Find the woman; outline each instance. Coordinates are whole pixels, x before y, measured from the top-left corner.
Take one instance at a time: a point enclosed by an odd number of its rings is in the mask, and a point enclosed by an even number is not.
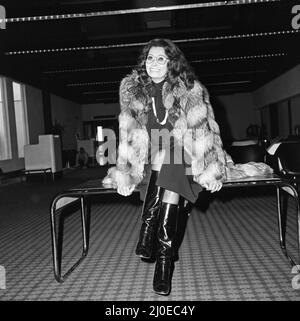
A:
[[[120,140],[118,154],[117,166],[110,169],[103,183],[115,186],[119,194],[126,196],[130,195],[137,185],[149,177],[142,213],[142,224],[138,243],[136,249],[136,254],[142,258],[149,258],[155,255],[156,261],[153,283],[154,292],[163,295],[169,295],[171,288],[171,280],[174,267],[175,241],[179,209],[179,202],[180,196],[190,202],[194,203],[203,187],[212,192],[220,190],[225,174],[225,157],[219,133],[219,127],[215,121],[207,90],[197,81],[196,77],[181,51],[174,43],[167,39],[153,39],[143,49],[136,69],[129,75],[122,80],[120,87],[120,99],[121,111],[119,118]],[[159,136],[163,136],[164,144],[160,141]],[[155,247],[157,253],[152,253]]]

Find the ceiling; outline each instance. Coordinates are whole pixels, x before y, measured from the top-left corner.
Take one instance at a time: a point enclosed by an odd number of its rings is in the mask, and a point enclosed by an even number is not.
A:
[[[147,41],[157,37],[168,38],[174,40],[191,63],[199,78],[208,88],[212,96],[252,91],[300,63],[300,56],[295,47],[299,44],[300,32],[292,28],[291,21],[293,17],[291,10],[297,1],[281,0],[255,0],[243,0],[225,1],[133,0],[126,1],[114,0],[32,0],[21,1],[11,0],[0,1],[6,12],[6,22],[4,29],[0,29],[0,52],[1,58],[0,73],[26,83],[45,89],[81,104],[96,103],[112,103],[118,101],[118,89],[120,81],[135,65],[141,48]]]

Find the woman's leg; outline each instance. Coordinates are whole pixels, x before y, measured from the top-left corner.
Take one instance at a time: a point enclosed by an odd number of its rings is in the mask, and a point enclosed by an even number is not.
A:
[[[156,241],[157,225],[162,193],[163,189],[156,185],[156,181],[159,174],[160,169],[162,165],[164,157],[164,151],[161,151],[161,153],[157,153],[154,160],[151,170],[151,174],[147,189],[146,195],[144,201],[142,212],[142,223],[140,231],[138,243],[137,244],[135,253],[142,258],[146,259],[150,259],[152,256],[154,241]]]
[[[162,201],[159,213],[157,235],[158,242],[156,263],[153,282],[153,289],[157,294],[168,295],[171,290],[171,281],[174,268],[174,261],[176,249],[175,247],[179,206],[179,195],[176,193],[171,191],[165,190]]]
[[[176,193],[172,191],[166,190],[164,192],[162,201],[166,203],[177,205],[179,204],[179,194]]]

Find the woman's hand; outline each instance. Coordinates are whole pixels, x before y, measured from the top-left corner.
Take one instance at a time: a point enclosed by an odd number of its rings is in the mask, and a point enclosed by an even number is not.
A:
[[[127,196],[131,195],[135,188],[135,185],[133,185],[129,187],[127,186],[119,186],[117,189],[117,193],[123,196]]]
[[[220,181],[214,181],[210,182],[203,182],[199,184],[202,186],[212,193],[215,192],[219,191],[222,187],[222,182]]]

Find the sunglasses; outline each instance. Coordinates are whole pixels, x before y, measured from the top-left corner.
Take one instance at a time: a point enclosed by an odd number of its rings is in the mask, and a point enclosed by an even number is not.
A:
[[[165,65],[169,59],[166,57],[161,55],[156,57],[150,54],[150,55],[147,56],[146,61],[147,64],[151,64],[155,62],[156,60],[157,64],[161,65]]]

